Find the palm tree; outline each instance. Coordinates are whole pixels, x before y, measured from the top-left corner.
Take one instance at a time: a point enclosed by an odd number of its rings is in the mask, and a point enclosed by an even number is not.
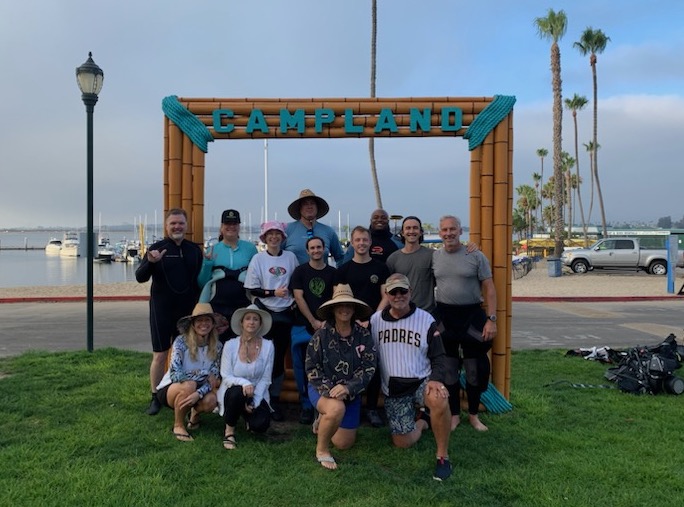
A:
[[[537,207],[537,199],[535,190],[532,186],[524,184],[517,187],[516,190],[519,196],[517,203],[519,209],[524,219],[526,226],[526,237],[531,237],[533,229],[533,224],[532,213]]]
[[[588,212],[587,217],[587,223],[591,223],[591,215],[593,210],[594,194],[594,181],[593,162],[593,158],[595,153],[600,147],[600,145],[595,145],[593,141],[589,141],[588,143],[583,143],[583,145],[588,153],[589,153],[591,182],[590,203]]]
[[[545,148],[540,148],[536,150],[537,157],[539,155],[541,162],[541,170],[540,187],[543,188],[544,182],[544,159],[548,154],[548,150]],[[541,216],[542,214],[541,222],[542,230],[544,227],[543,204],[543,199],[540,202]]]
[[[564,176],[563,181],[565,199],[567,200],[568,218],[568,238],[571,238],[572,234],[573,217],[572,216],[573,189],[572,182],[572,168],[575,164],[575,159],[571,157],[569,153],[563,151],[561,155],[562,161],[562,171]]]
[[[541,38],[551,41],[550,58],[551,62],[553,101],[553,157],[554,177],[557,182],[562,182],[562,161],[561,157],[562,147],[562,92],[561,69],[561,56],[558,42],[565,34],[567,27],[567,17],[563,10],[556,11],[549,9],[546,17],[535,18],[534,22],[537,28],[538,34]],[[557,184],[554,193],[554,203],[555,207],[554,220],[554,256],[560,257],[563,250],[563,241],[562,237],[563,227],[562,209],[563,203],[562,184]]]
[[[597,134],[597,76],[596,72],[597,54],[601,53],[605,50],[607,43],[611,40],[599,29],[595,30],[591,27],[587,27],[580,37],[580,41],[574,43],[573,47],[577,48],[583,56],[590,55],[590,65],[592,70],[593,88],[593,147],[594,145],[592,172],[596,186],[602,220],[603,236],[607,237],[607,226],[604,205],[598,172],[597,151],[598,147]]]
[[[371,65],[370,88],[370,98],[376,98],[376,69],[377,13],[377,0],[372,0],[371,4],[372,10],[372,22],[371,45]],[[376,165],[374,147],[374,137],[369,137],[369,152],[371,171],[376,200],[376,205],[379,210],[383,208]]]
[[[585,107],[588,102],[587,98],[585,96],[581,96],[575,94],[570,100],[566,98],[564,102],[567,109],[571,110],[573,118],[574,128],[574,142],[576,166],[576,176],[578,181],[582,180],[580,177],[578,143],[578,135],[577,112]],[[586,247],[588,242],[588,235],[587,226],[584,214],[583,205],[581,197],[581,190],[579,186],[577,188],[578,205],[579,205],[584,238]]]
[[[534,172],[532,176],[534,183],[535,192],[536,196],[539,206],[535,215],[536,222],[539,223],[538,217],[541,205],[541,201],[540,184],[542,177],[539,173]]]

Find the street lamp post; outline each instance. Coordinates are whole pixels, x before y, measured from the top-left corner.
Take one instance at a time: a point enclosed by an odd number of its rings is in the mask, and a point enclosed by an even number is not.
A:
[[[85,105],[87,114],[87,269],[86,292],[87,348],[89,352],[93,352],[93,273],[94,251],[93,202],[93,117],[94,107],[98,100],[98,95],[102,88],[104,75],[102,70],[93,61],[91,51],[89,57],[81,66],[76,69],[76,74],[78,85],[82,93],[82,100]]]

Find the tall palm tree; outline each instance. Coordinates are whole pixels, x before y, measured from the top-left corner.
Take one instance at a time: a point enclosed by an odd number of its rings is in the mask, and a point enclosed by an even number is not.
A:
[[[575,164],[575,160],[568,152],[563,151],[561,155],[562,161],[562,171],[564,176],[563,181],[563,189],[568,211],[567,215],[568,219],[568,238],[571,238],[572,232],[573,219],[572,212],[573,204],[572,168]]]
[[[371,52],[371,65],[370,88],[370,98],[376,98],[376,58],[377,36],[377,0],[372,0],[371,4],[372,12]],[[371,171],[376,200],[376,204],[377,208],[382,209],[383,207],[376,165],[374,147],[374,138],[370,137],[368,142]]]
[[[588,212],[587,217],[587,222],[591,224],[591,215],[593,210],[594,196],[594,180],[593,161],[594,153],[601,147],[597,143],[596,146],[592,140],[587,143],[582,143],[589,155],[590,165],[591,171],[590,169],[591,180],[590,203]]]
[[[534,172],[532,176],[534,183],[535,192],[537,200],[539,205],[535,214],[535,219],[538,225],[539,223],[539,214],[541,206],[541,194],[540,183],[543,177],[538,173]]]
[[[561,157],[562,147],[562,92],[561,69],[561,55],[558,43],[565,33],[567,28],[567,17],[563,10],[556,11],[549,9],[546,17],[535,18],[534,22],[537,28],[538,34],[542,39],[551,41],[550,59],[551,63],[553,99],[553,159],[554,175],[556,182],[562,182],[562,161]],[[563,202],[562,185],[557,183],[554,193],[554,203],[555,207],[554,220],[554,256],[560,257],[563,250],[563,219],[562,214]]]
[[[541,162],[541,171],[540,186],[543,190],[544,182],[544,159],[548,154],[548,150],[545,148],[540,148],[536,150],[537,157],[539,155]],[[542,214],[541,223],[542,229],[544,228],[543,199],[540,202],[541,216]]]
[[[604,51],[610,39],[599,29],[595,30],[591,27],[587,27],[580,37],[580,41],[574,43],[573,47],[577,48],[583,56],[590,55],[590,65],[592,70],[593,90],[593,141],[594,147],[592,171],[597,192],[602,221],[603,236],[607,236],[607,226],[604,205],[598,172],[597,151],[598,147],[597,134],[597,112],[598,108],[597,89],[597,75],[596,71],[597,55]]]
[[[575,94],[571,99],[566,98],[564,102],[567,109],[571,110],[573,118],[574,128],[574,141],[576,168],[576,173],[577,181],[581,180],[580,176],[578,142],[578,134],[577,111],[582,110],[588,102],[588,98]],[[577,190],[578,203],[580,211],[583,234],[586,246],[588,242],[588,233],[587,226],[584,214],[583,205],[581,197],[581,187],[578,185]]]

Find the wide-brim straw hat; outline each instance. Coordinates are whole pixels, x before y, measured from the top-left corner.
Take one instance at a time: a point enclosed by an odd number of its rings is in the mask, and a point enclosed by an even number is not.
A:
[[[228,321],[226,317],[213,311],[211,304],[207,303],[197,303],[192,312],[193,313],[178,320],[177,325],[178,331],[182,334],[186,334],[190,327],[194,319],[203,316],[209,316],[213,319],[215,327],[225,327],[228,325]]]
[[[231,318],[231,328],[239,337],[242,333],[242,320],[245,314],[250,313],[255,313],[259,315],[261,319],[261,325],[256,332],[256,336],[264,336],[270,331],[272,324],[272,318],[269,312],[261,309],[253,304],[246,307],[235,310]]]
[[[301,218],[301,201],[309,198],[315,200],[317,205],[317,214],[316,218],[319,219],[324,216],[329,212],[329,205],[324,199],[316,195],[309,189],[305,189],[300,192],[299,197],[288,206],[288,213],[293,219],[298,220]]]
[[[317,311],[317,316],[323,320],[329,320],[333,319],[333,311],[335,306],[341,304],[350,304],[354,305],[354,315],[356,319],[363,320],[367,320],[374,311],[364,302],[358,299],[354,298],[352,288],[347,284],[340,284],[334,287],[332,298],[320,306]]]

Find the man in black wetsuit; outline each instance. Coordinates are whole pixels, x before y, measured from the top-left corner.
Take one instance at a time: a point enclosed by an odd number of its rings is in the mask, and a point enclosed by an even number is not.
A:
[[[150,298],[150,322],[153,356],[149,372],[152,398],[146,414],[156,415],[162,407],[156,395],[157,387],[165,372],[168,352],[177,333],[176,324],[180,318],[190,314],[199,296],[199,289],[197,278],[202,265],[203,255],[201,248],[196,244],[184,238],[187,228],[187,215],[184,209],[174,208],[166,212],[165,223],[166,238],[151,245],[136,271],[136,280],[142,284],[152,278]]]

